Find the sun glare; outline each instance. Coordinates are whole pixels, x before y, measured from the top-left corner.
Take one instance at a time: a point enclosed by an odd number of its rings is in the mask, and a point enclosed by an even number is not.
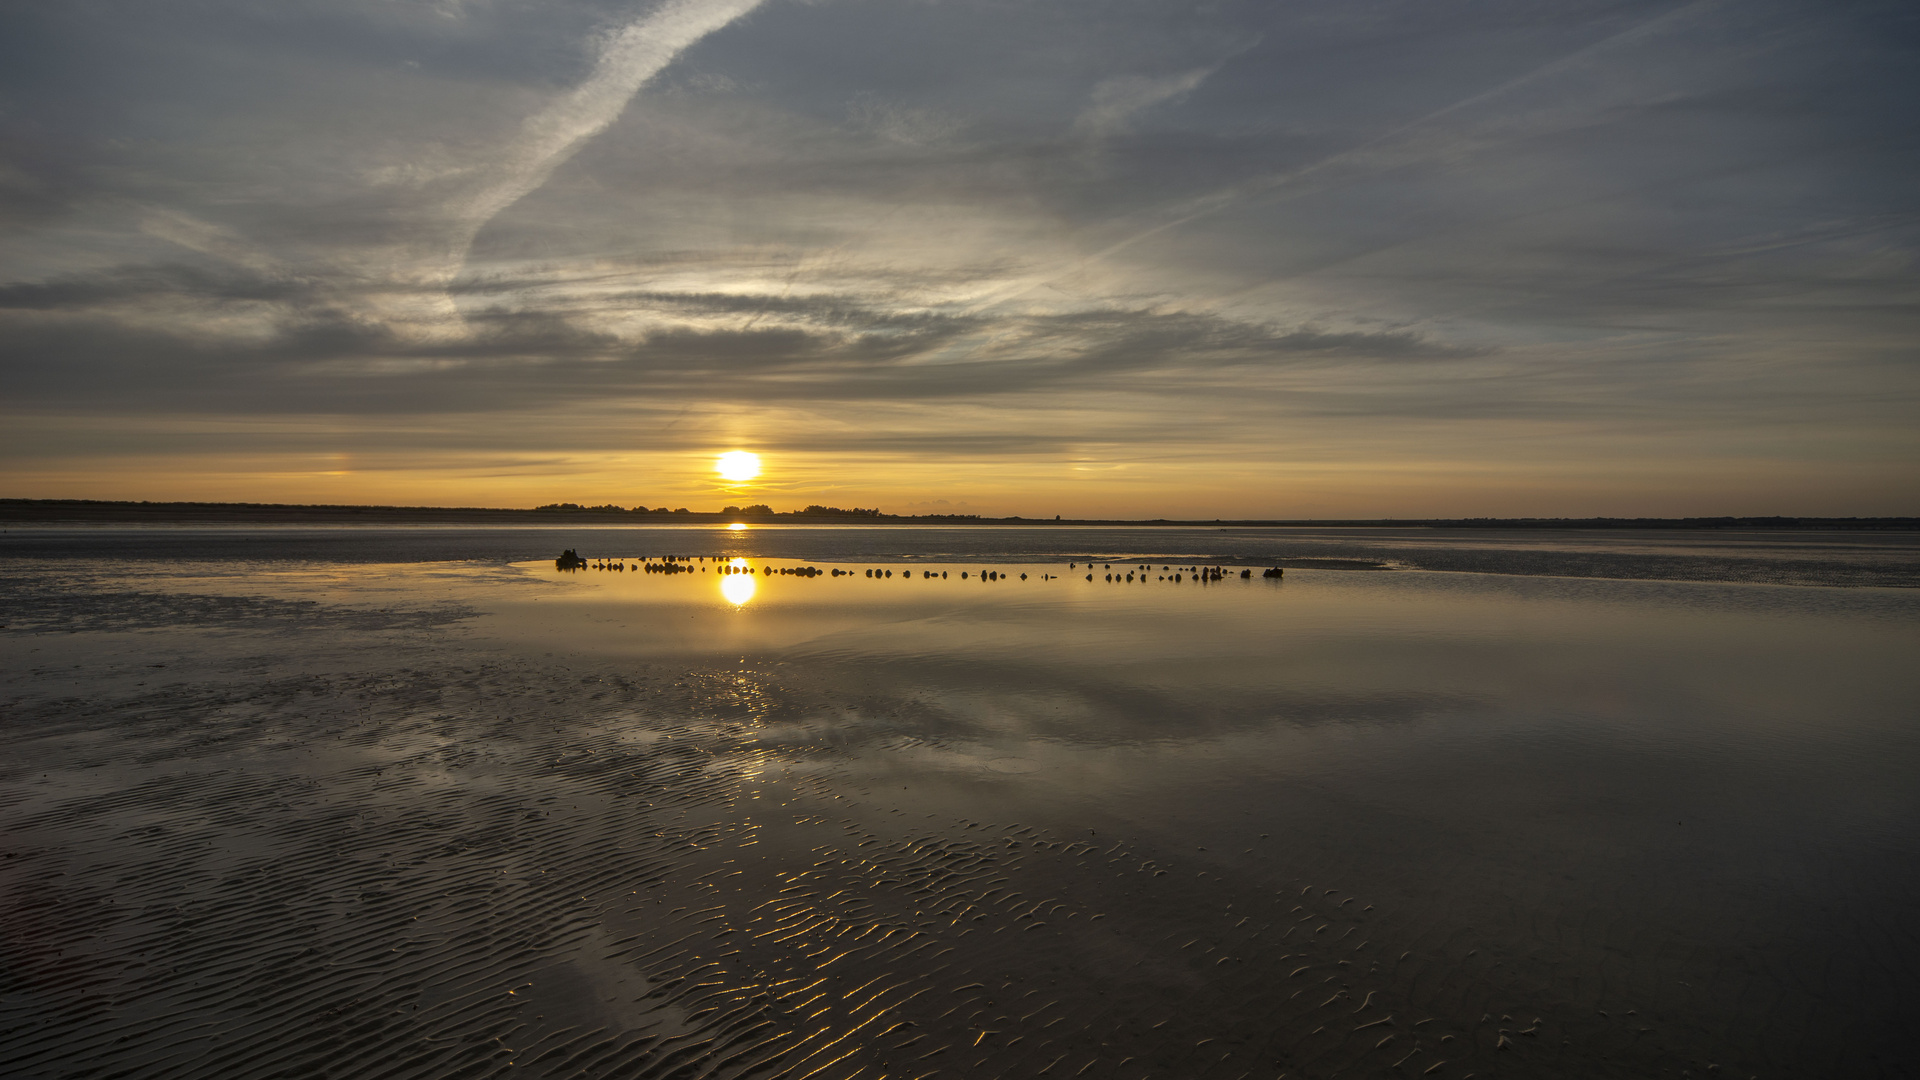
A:
[[[720,455],[716,463],[716,470],[725,480],[736,483],[750,480],[758,476],[761,470],[760,458],[755,453],[741,451],[734,451]]]
[[[752,598],[757,589],[757,576],[745,559],[736,558],[731,561],[728,568],[732,573],[722,575],[719,580],[721,590],[725,599],[736,606],[743,605]]]

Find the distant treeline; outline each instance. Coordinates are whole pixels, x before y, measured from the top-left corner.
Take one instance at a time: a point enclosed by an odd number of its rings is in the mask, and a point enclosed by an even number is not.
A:
[[[578,513],[651,514],[663,515],[672,513],[687,514],[693,513],[688,508],[672,510],[664,506],[654,509],[643,506],[628,508],[613,504],[590,506],[568,502],[542,505],[534,509],[539,512]]]
[[[875,508],[843,508],[812,504],[798,511],[777,512],[764,503],[709,512],[678,508],[559,502],[531,508],[442,507],[175,501],[171,502],[0,498],[0,522],[146,523],[309,523],[350,522],[485,523],[550,522],[558,518],[585,523],[616,523],[640,519],[676,523],[709,523],[720,521],[771,519],[959,523],[984,521],[977,515],[927,515],[906,517],[886,514]]]
[[[718,512],[724,516],[758,517],[775,516],[794,516],[876,518],[889,518],[897,516],[884,514],[877,508],[842,508],[811,504],[801,510],[782,514],[764,503],[744,507],[728,506]],[[642,505],[626,508],[613,504],[594,506],[566,502],[543,505],[535,508],[536,512],[585,513],[606,513],[644,515],[692,514],[688,508],[670,509],[666,507],[650,508]]]
[[[559,516],[583,523],[617,523],[644,519],[674,523],[713,523],[739,520],[856,521],[894,523],[969,524],[1393,528],[1561,530],[1807,530],[1920,531],[1920,517],[1785,517],[1355,519],[1133,519],[991,518],[968,514],[892,515],[873,508],[843,508],[811,504],[797,511],[779,512],[764,503],[703,513],[684,508],[554,503],[532,509],[352,505],[11,499],[0,499],[0,522],[149,523],[485,523],[550,522]]]

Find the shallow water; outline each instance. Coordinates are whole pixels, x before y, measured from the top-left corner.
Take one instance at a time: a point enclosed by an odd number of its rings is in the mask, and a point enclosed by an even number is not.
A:
[[[1194,584],[1189,563],[1154,562],[1149,581],[1107,582],[1131,563],[962,559],[893,552],[891,558],[743,557],[748,567],[848,569],[850,576],[557,571],[550,560],[517,564],[12,560],[4,581],[8,768],[0,794],[9,979],[0,1022],[27,1075],[253,1075],[326,1068],[343,1075],[758,1076],[1441,1076],[1898,1076],[1912,1060],[1903,1013],[1916,994],[1920,737],[1914,713],[1920,591],[1434,572],[1310,570]]]
[[[721,554],[754,558],[984,561],[1148,557],[1166,561],[1217,559],[1305,568],[1327,559],[1362,566],[1535,576],[1891,587],[1920,587],[1920,532],[1364,528],[885,526],[645,526],[618,528],[558,525],[513,528],[235,526],[103,527],[15,526],[0,532],[0,559],[103,559],[131,561],[400,563],[469,560],[499,563],[552,558],[568,546],[594,557]]]

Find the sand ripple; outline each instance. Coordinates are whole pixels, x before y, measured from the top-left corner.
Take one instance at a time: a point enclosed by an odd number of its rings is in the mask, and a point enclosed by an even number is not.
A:
[[[1472,935],[1318,882],[1229,872],[1206,855],[1149,850],[1122,838],[927,813],[851,778],[833,747],[762,743],[752,719],[767,689],[730,672],[654,672],[630,677],[501,664],[176,687],[115,701],[38,700],[15,718],[35,730],[6,785],[4,1037],[12,1075],[474,1077],[1234,1076],[1486,1073],[1503,1058],[1550,1070],[1570,1031],[1546,1003],[1497,999]],[[1619,1076],[1674,1058],[1650,1044],[1620,1061]]]

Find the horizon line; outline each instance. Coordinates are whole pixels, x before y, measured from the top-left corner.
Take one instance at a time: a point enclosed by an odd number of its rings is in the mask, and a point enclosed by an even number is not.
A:
[[[247,502],[172,500],[38,499],[0,497],[0,520],[20,521],[20,511],[92,510],[94,519],[117,511],[147,515],[202,512],[341,515],[371,513],[386,516],[421,515],[538,515],[543,518],[647,518],[649,523],[752,522],[778,518],[859,523],[935,521],[949,524],[1096,525],[1218,525],[1222,526],[1471,527],[1515,527],[1778,528],[1860,528],[1920,530],[1920,516],[1744,515],[1708,515],[1677,517],[1567,516],[1506,516],[1315,518],[1247,517],[1184,518],[1040,517],[951,513],[893,514],[873,509],[824,507],[814,503],[801,510],[775,511],[764,505],[711,511],[563,503],[528,508],[503,507]],[[33,514],[33,519],[45,524],[63,519]]]

